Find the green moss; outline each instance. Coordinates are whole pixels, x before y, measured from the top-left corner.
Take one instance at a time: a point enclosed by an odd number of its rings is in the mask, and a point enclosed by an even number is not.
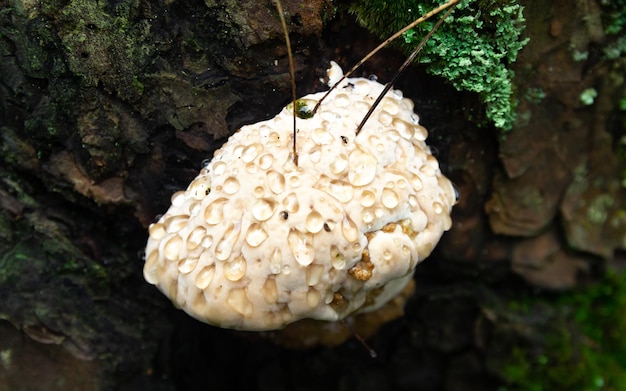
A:
[[[626,389],[626,319],[626,273],[619,274],[609,273],[602,282],[577,292],[565,294],[551,300],[529,299],[515,302],[510,305],[510,309],[517,312],[519,316],[536,318],[537,306],[550,306],[553,314],[534,325],[534,330],[525,334],[532,334],[533,338],[517,345],[510,350],[508,363],[503,367],[502,374],[509,384],[501,390],[590,390],[617,391]]]
[[[515,60],[520,49],[526,44],[527,40],[519,38],[526,22],[522,15],[523,7],[513,0],[465,0],[460,2],[452,14],[428,42],[424,49],[419,61],[427,64],[430,73],[444,77],[458,89],[477,93],[484,105],[486,117],[497,127],[506,130],[510,129],[514,121],[514,111],[516,103],[513,98],[512,71],[507,68]],[[439,1],[401,0],[397,1],[373,0],[358,0],[353,3],[350,10],[357,15],[358,21],[364,26],[382,38],[386,38],[439,4]],[[405,42],[400,45],[409,53],[437,21],[435,17],[405,34]]]

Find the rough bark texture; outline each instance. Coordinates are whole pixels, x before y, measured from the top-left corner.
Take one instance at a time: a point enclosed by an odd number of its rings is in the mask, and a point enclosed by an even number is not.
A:
[[[418,267],[416,295],[408,303],[405,317],[383,328],[370,342],[380,358],[373,361],[356,341],[337,348],[290,352],[256,336],[221,330],[196,322],[174,309],[154,288],[143,281],[141,252],[145,244],[147,225],[168,207],[170,194],[186,186],[206,159],[238,126],[273,116],[290,98],[287,60],[279,21],[270,1],[36,1],[2,0],[0,8],[0,389],[155,389],[291,389],[387,389],[458,390],[495,389],[506,380],[499,362],[521,331],[502,309],[502,298],[535,289],[562,290],[574,287],[606,266],[618,266],[626,243],[626,201],[618,146],[623,145],[625,115],[617,103],[626,96],[624,58],[608,59],[600,54],[616,37],[604,34],[599,1],[525,1],[530,41],[515,65],[519,123],[504,137],[494,130],[477,127],[466,119],[468,109],[480,110],[475,97],[460,93],[416,67],[398,87],[416,101],[416,108],[431,135],[428,141],[438,149],[443,168],[461,189],[461,201],[454,211],[454,225],[431,259]],[[326,1],[284,1],[295,52],[299,96],[324,87],[317,81],[332,58],[346,68],[377,43],[342,11],[334,15],[334,4]],[[403,58],[389,50],[366,65],[361,74],[374,73],[386,81]],[[593,104],[582,103],[580,96],[591,87],[598,93]],[[585,61],[574,61],[573,49],[590,53]]]

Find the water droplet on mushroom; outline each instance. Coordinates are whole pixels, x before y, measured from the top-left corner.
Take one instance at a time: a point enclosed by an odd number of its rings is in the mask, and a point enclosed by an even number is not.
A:
[[[148,283],[153,284],[157,284],[159,280],[161,273],[158,262],[159,256],[158,251],[154,250],[146,257],[146,261],[143,270],[144,278]]]
[[[241,159],[246,163],[252,162],[259,154],[263,152],[263,148],[262,144],[258,143],[254,143],[245,147],[242,152]]]
[[[372,81],[378,81],[378,79],[377,75],[373,74],[372,74],[368,76],[368,79]]]
[[[285,275],[289,275],[291,271],[289,266],[288,265],[284,265],[282,269],[282,273]]]
[[[300,186],[301,184],[301,180],[300,175],[296,174],[289,177],[289,183],[292,188],[296,188]]]
[[[179,253],[182,246],[183,241],[181,237],[177,234],[170,237],[165,244],[163,248],[165,258],[169,260],[174,260],[178,259]]]
[[[253,313],[254,307],[252,303],[247,297],[246,290],[242,288],[240,289],[234,289],[230,291],[227,300],[227,304],[234,310],[238,313],[244,316],[249,316]]]
[[[418,125],[414,127],[414,138],[419,141],[425,141],[428,136],[428,132],[426,128],[420,125]]]
[[[209,235],[208,235],[204,237],[201,244],[205,249],[210,247],[213,243],[213,236]]]
[[[251,209],[252,216],[259,221],[265,221],[269,219],[274,213],[276,208],[276,202],[270,199],[264,199],[266,198],[257,200],[252,206]]]
[[[210,159],[205,159],[203,160],[202,160],[200,168],[202,169],[207,168],[208,168],[209,165],[211,161]]]
[[[444,209],[442,204],[438,202],[434,202],[432,205],[433,210],[435,214],[440,214],[442,213]]]
[[[195,284],[197,288],[203,290],[208,287],[212,280],[215,272],[215,265],[211,265],[203,268],[196,276],[195,280]]]
[[[230,224],[224,233],[224,235],[221,240],[217,244],[215,250],[215,255],[217,260],[223,261],[229,258],[232,252],[234,246],[239,236],[241,223],[242,222],[238,221]]]
[[[411,122],[415,125],[419,124],[419,116],[417,114],[413,113],[410,117]]]
[[[345,215],[342,221],[342,232],[345,239],[349,242],[353,242],[357,240],[359,231],[355,223],[351,220],[349,216]]]
[[[321,160],[321,148],[318,146],[312,147],[308,154],[308,157],[311,162],[315,164],[319,163]]]
[[[320,302],[321,300],[321,296],[319,292],[314,289],[309,289],[309,290],[306,295],[306,301],[308,306],[312,308],[312,307],[316,307]]]
[[[188,216],[184,215],[179,215],[175,216],[172,216],[166,219],[163,223],[166,228],[167,233],[172,233],[177,232],[187,225],[188,221]]]
[[[350,183],[355,186],[364,186],[372,182],[376,174],[377,160],[374,156],[359,149],[356,149],[349,154],[349,167],[348,178]]]
[[[412,139],[415,133],[414,126],[399,118],[395,118],[392,122],[392,126],[396,129],[400,136],[408,140]]]
[[[267,239],[268,234],[259,223],[254,223],[250,225],[250,226],[246,234],[246,242],[252,247],[257,247]]]
[[[266,280],[261,290],[263,296],[266,303],[271,304],[276,303],[279,297],[278,288],[274,277],[271,277]]]
[[[271,191],[276,194],[280,194],[284,191],[285,187],[285,180],[284,176],[280,173],[273,170],[267,171],[267,177],[268,185]]]
[[[371,210],[364,210],[363,212],[362,210],[361,216],[364,223],[368,224],[372,222],[374,218],[374,215]]]
[[[360,200],[360,204],[364,207],[369,207],[373,205],[376,201],[376,197],[375,193],[369,190],[364,190],[361,194]]]
[[[345,94],[341,93],[337,94],[333,100],[333,102],[334,106],[340,108],[347,107],[349,106],[351,101],[350,100],[349,96]]]
[[[315,128],[311,133],[311,138],[313,142],[319,145],[325,145],[330,144],[332,143],[334,139],[333,135],[323,128]]]
[[[296,213],[299,209],[299,203],[296,194],[292,192],[292,193],[288,194],[283,201],[283,204],[288,213]]]
[[[348,166],[348,157],[346,154],[340,153],[342,154],[337,155],[334,160],[330,163],[330,169],[333,174],[338,175],[345,171],[345,170]]]
[[[269,260],[270,262],[269,264],[271,273],[276,274],[280,273],[280,272],[282,268],[282,253],[280,249],[281,248],[275,248],[271,255]]]
[[[313,286],[319,283],[324,273],[324,266],[316,264],[312,264],[307,267],[306,272],[306,281],[309,286]]]
[[[389,209],[392,209],[396,207],[399,203],[399,197],[397,193],[393,190],[389,188],[384,188],[382,192],[381,201],[384,206]]]
[[[288,235],[288,244],[296,261],[300,264],[304,266],[310,265],[314,259],[314,250],[312,244],[312,236],[301,232],[296,229],[291,229]]]
[[[240,255],[234,259],[224,265],[223,270],[224,275],[228,280],[233,282],[238,281],[246,274],[247,266],[246,261],[244,257]]]
[[[197,200],[201,200],[205,198],[208,194],[210,190],[207,178],[202,176],[201,178],[197,178],[189,185],[187,190],[193,199]]]
[[[155,240],[159,240],[163,238],[165,236],[166,232],[165,227],[163,224],[158,223],[154,223],[149,226],[149,234],[151,238]]]
[[[385,97],[382,102],[382,106],[381,104],[382,109],[393,116],[394,116],[399,112],[399,108],[398,101],[395,99],[389,97]]]
[[[307,215],[305,222],[305,227],[309,232],[314,234],[320,232],[324,225],[323,219],[320,213],[314,210]]]
[[[258,166],[254,163],[252,162],[246,164],[246,171],[251,174],[255,174],[258,170]]]
[[[274,161],[273,155],[269,154],[263,154],[259,159],[259,165],[263,170],[267,170],[273,163],[273,159]]]
[[[383,125],[387,125],[391,124],[392,118],[391,114],[383,110],[384,111],[381,111],[378,117],[379,122],[383,124]]]
[[[383,253],[383,259],[387,261],[389,261],[392,257],[392,253],[389,249],[385,249]]]
[[[330,256],[332,267],[338,270],[343,270],[346,266],[347,262],[345,257],[338,249],[335,245],[332,245],[330,251]]]
[[[329,186],[329,194],[336,198],[339,201],[345,203],[350,201],[353,197],[353,187],[349,184],[343,181],[339,180],[331,180]]]
[[[410,183],[412,187],[415,191],[420,191],[423,187],[423,183],[420,177],[416,174],[411,174],[410,181]]]
[[[239,191],[240,187],[240,183],[239,182],[236,178],[231,176],[231,177],[226,178],[223,185],[223,190],[225,193],[230,195],[234,194]]]
[[[223,174],[224,173],[226,168],[226,164],[224,162],[220,161],[217,162],[213,164],[213,171],[214,175],[218,176]]]
[[[199,246],[202,242],[205,237],[206,233],[206,229],[202,226],[198,226],[191,231],[187,237],[187,246],[188,250],[193,250]]]
[[[220,223],[223,219],[223,207],[227,200],[226,198],[219,198],[210,203],[205,209],[204,213],[204,217],[207,224],[214,225]]]
[[[193,271],[196,267],[198,263],[198,258],[184,258],[186,259],[181,259],[178,263],[178,268],[179,272],[183,274],[187,274]]]
[[[172,206],[179,207],[180,207],[185,204],[186,199],[185,192],[183,191],[178,191],[173,194],[170,199]]]

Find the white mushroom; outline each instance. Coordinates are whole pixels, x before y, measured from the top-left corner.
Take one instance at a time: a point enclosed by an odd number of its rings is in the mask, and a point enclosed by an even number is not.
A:
[[[173,194],[171,207],[149,230],[144,273],[147,282],[154,284],[178,306],[197,319],[217,326],[245,330],[275,330],[304,318],[335,321],[355,313],[374,310],[398,294],[412,277],[415,265],[429,255],[444,231],[451,227],[450,212],[456,201],[454,186],[441,173],[437,162],[424,142],[427,135],[413,111],[413,102],[396,90],[388,93],[359,134],[354,134],[357,126],[383,88],[378,82],[361,78],[347,78],[335,89],[310,119],[297,119],[297,146],[299,161],[296,167],[292,154],[292,111],[289,106],[272,119],[243,127],[224,144],[186,190]],[[299,102],[311,109],[324,93],[304,96]],[[329,73],[333,82],[337,82],[341,70],[334,62]]]

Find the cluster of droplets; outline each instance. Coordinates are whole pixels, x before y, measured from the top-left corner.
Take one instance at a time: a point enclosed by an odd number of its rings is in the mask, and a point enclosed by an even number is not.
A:
[[[363,79],[347,79],[345,83],[324,102],[312,118],[298,120],[298,165],[293,164],[291,111],[287,108],[273,119],[244,127],[219,149],[185,191],[174,193],[169,211],[150,227],[144,272],[147,282],[155,284],[177,305],[198,319],[223,327],[254,330],[276,329],[303,317],[333,321],[359,310],[377,308],[398,292],[411,277],[416,264],[430,254],[442,233],[450,227],[450,211],[456,200],[453,186],[441,173],[437,162],[424,142],[428,134],[413,111],[413,103],[398,91],[389,92],[359,135],[354,130],[382,88],[378,82]],[[304,97],[299,103],[312,106],[321,98],[321,93]]]

